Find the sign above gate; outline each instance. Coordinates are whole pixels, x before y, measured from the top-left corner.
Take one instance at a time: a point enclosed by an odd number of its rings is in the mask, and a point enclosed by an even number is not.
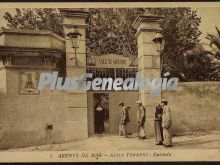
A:
[[[108,55],[96,56],[91,56],[87,61],[87,66],[91,67],[102,68],[126,68],[137,67],[137,60],[122,56],[123,55],[109,54]]]

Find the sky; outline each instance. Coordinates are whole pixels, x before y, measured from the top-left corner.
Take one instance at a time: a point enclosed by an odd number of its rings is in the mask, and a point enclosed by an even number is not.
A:
[[[202,33],[201,37],[201,41],[202,43],[206,43],[209,41],[204,37],[208,34],[207,33],[215,34],[217,33],[215,27],[216,26],[220,28],[220,8],[213,8],[208,7],[210,8],[194,8],[194,10],[197,10],[197,14],[201,17],[201,21],[200,26],[199,28]]]
[[[216,7],[201,7],[199,8],[193,8],[193,10],[197,10],[197,15],[201,17],[201,23],[199,28],[202,33],[201,37],[200,35],[201,43],[208,43],[208,40],[204,38],[206,37],[207,33],[216,34],[216,31],[215,26],[219,27],[220,29],[220,8]],[[15,10],[13,9],[2,9],[1,7],[0,12],[0,26],[6,26],[7,24],[8,23],[4,20],[3,16],[6,11],[9,11],[11,13],[15,13]]]

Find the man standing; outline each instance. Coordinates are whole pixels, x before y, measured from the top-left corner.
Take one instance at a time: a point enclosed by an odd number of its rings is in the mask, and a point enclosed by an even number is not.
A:
[[[163,109],[161,105],[159,104],[156,105],[155,116],[154,121],[155,135],[156,145],[162,145],[163,143],[163,134],[162,121]]]
[[[129,117],[128,108],[123,104],[125,103],[121,102],[119,103],[119,107],[121,107],[121,114],[120,118],[121,117],[120,121],[119,130],[119,135],[125,137],[127,137],[127,123],[129,123],[130,119],[129,121]]]
[[[136,102],[136,103],[138,107],[137,115],[138,129],[138,139],[145,139],[146,137],[144,127],[146,119],[146,111],[144,106],[143,106],[141,101],[140,100]]]
[[[163,131],[164,141],[163,143],[165,147],[172,147],[172,132],[171,128],[172,124],[171,112],[169,107],[167,106],[168,102],[167,100],[163,100],[161,101],[163,109],[162,123]]]

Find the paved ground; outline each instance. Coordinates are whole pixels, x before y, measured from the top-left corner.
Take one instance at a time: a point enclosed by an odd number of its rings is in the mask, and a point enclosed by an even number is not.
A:
[[[6,151],[110,151],[131,150],[135,150],[166,149],[162,146],[160,146],[154,145],[154,138],[148,138],[144,140],[138,140],[136,136],[135,135],[131,135],[127,138],[123,138],[115,135],[97,135],[86,139],[88,140],[67,143],[59,144],[55,144],[39,146],[35,146],[26,148],[11,149]],[[209,149],[220,148],[220,132],[213,132],[209,133],[194,133],[182,136],[177,136],[173,138],[173,145],[172,149]]]

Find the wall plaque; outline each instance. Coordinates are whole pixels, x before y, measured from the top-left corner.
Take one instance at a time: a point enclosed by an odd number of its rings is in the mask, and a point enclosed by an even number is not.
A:
[[[91,56],[87,61],[87,66],[94,66],[98,68],[122,68],[137,67],[137,64],[136,64],[134,59],[131,59],[127,57],[121,56],[123,55],[107,54],[109,55],[95,56]]]
[[[37,90],[37,87],[39,78],[39,74],[37,72],[33,72],[33,71],[28,72],[24,71],[26,72],[20,72],[19,75],[19,94],[28,94],[32,95],[33,94],[39,94],[39,90]]]

